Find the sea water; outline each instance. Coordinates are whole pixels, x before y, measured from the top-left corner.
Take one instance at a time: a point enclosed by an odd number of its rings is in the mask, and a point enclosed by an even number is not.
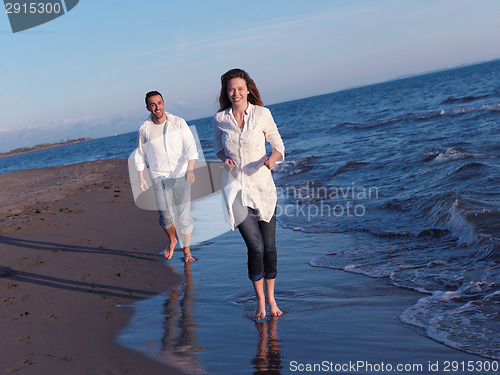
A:
[[[348,233],[356,235],[356,245],[331,244],[324,254],[310,261],[310,266],[333,268],[380,278],[388,278],[394,285],[422,292],[422,298],[414,305],[403,311],[400,317],[403,322],[419,327],[432,339],[458,349],[489,358],[500,359],[500,60],[486,63],[373,85],[269,106],[286,145],[286,161],[277,167],[274,173],[279,199],[278,220],[283,227],[310,233]],[[127,134],[1,158],[0,173],[23,169],[60,165],[109,158],[127,158],[135,147],[136,132]],[[210,118],[187,122],[196,128],[206,160],[217,160],[212,148],[212,123]]]

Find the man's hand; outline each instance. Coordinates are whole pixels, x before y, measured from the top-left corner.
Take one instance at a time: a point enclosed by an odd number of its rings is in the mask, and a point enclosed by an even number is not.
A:
[[[141,175],[140,180],[140,187],[143,192],[149,189],[149,188],[145,179]]]
[[[185,177],[188,184],[193,184],[195,181],[195,175],[193,171],[194,170],[187,170]]]

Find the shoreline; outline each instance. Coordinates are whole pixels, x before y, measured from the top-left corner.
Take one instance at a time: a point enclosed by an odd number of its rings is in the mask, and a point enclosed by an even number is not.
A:
[[[392,285],[386,278],[376,278],[335,269],[313,267],[308,262],[333,244],[331,234],[312,234],[295,231],[277,226],[278,276],[276,280],[276,299],[284,314],[280,317],[270,317],[257,321],[252,320],[255,304],[254,293],[246,274],[246,254],[245,245],[237,232],[228,232],[196,248],[192,254],[200,260],[184,266],[175,255],[172,263],[179,273],[184,273],[186,281],[175,292],[162,294],[133,304],[135,311],[128,325],[119,333],[118,343],[156,360],[175,365],[189,374],[204,373],[222,375],[242,375],[250,373],[275,374],[304,373],[306,364],[363,362],[376,366],[382,363],[393,366],[391,373],[405,375],[416,373],[429,374],[444,373],[443,366],[454,361],[477,361],[484,363],[493,361],[448,347],[427,337],[421,329],[401,323],[400,314],[423,297],[421,293]],[[354,240],[350,234],[335,234],[334,244],[348,244]],[[395,371],[398,364],[412,367],[415,371]],[[361,370],[362,374],[381,374],[386,372]],[[440,371],[434,371],[438,362]]]
[[[255,308],[254,293],[247,278],[245,245],[238,232],[227,232],[192,247],[193,254],[199,261],[187,264],[180,262],[181,252],[177,250],[172,260],[165,263],[159,251],[165,246],[165,238],[158,224],[157,212],[142,210],[134,206],[126,159],[111,159],[54,167],[18,171],[0,175],[2,190],[0,202],[5,209],[0,217],[0,249],[3,253],[0,268],[0,327],[5,337],[0,367],[5,373],[40,374],[177,374],[198,372],[222,375],[246,374],[252,371],[273,371],[277,374],[288,374],[297,364],[356,361],[423,364],[450,361],[488,361],[480,357],[455,350],[424,336],[422,332],[401,322],[399,315],[423,294],[390,285],[388,281],[327,268],[311,267],[310,260],[338,246],[355,246],[356,237],[350,234],[308,233],[277,227],[278,271],[276,298],[285,315],[253,322],[251,318]],[[435,374],[440,372],[424,371],[419,373]]]
[[[14,172],[0,175],[3,190],[0,201],[5,208],[0,219],[0,247],[2,254],[0,269],[0,301],[2,305],[0,324],[4,339],[0,367],[4,373],[19,372],[23,374],[143,374],[182,374],[171,367],[119,346],[116,342],[116,335],[127,323],[133,312],[127,305],[134,301],[143,300],[172,289],[182,280],[182,276],[165,264],[159,252],[166,241],[158,227],[156,213],[139,209],[134,205],[129,182],[127,160],[114,159],[64,166]]]

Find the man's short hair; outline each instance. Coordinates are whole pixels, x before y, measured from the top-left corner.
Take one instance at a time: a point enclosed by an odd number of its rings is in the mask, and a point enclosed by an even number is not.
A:
[[[147,93],[145,99],[146,106],[150,105],[148,101],[150,97],[159,95],[162,99],[163,100],[162,94],[160,92],[156,91],[151,91]]]

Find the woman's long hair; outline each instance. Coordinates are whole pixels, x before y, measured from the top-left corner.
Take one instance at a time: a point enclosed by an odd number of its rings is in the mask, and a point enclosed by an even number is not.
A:
[[[221,111],[231,107],[232,105],[227,92],[228,82],[232,79],[237,78],[241,78],[245,80],[249,92],[247,101],[255,105],[264,106],[258,89],[257,88],[255,83],[246,72],[240,69],[232,69],[227,72],[221,76],[221,90],[219,98],[219,111]]]

